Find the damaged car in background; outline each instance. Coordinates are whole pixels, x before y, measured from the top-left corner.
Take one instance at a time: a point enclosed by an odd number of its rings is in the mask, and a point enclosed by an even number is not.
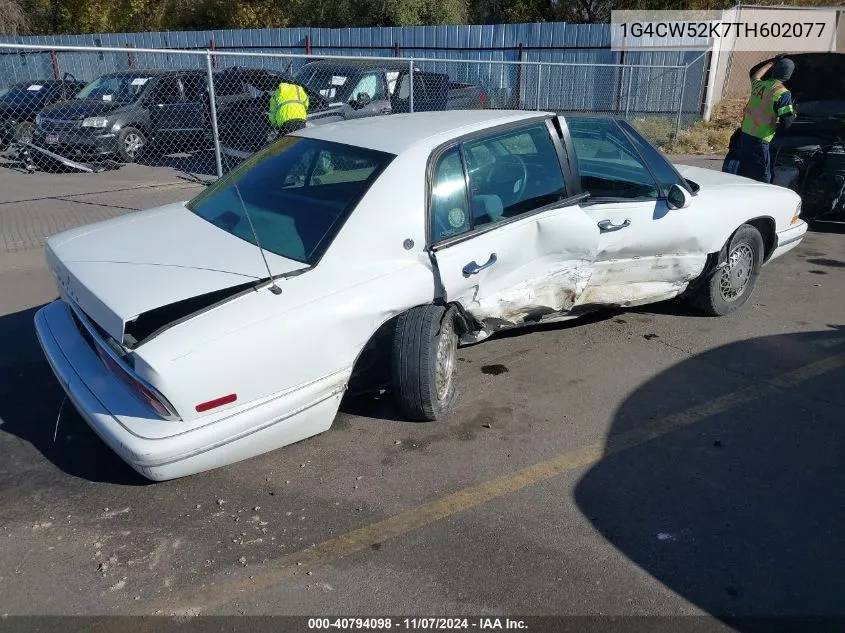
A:
[[[0,90],[0,151],[7,149],[12,143],[30,143],[34,135],[36,115],[46,106],[74,97],[85,84],[77,81],[72,75],[66,73],[64,79],[40,80],[21,82]]]
[[[787,84],[796,105],[797,119],[785,132],[779,132],[772,143],[773,182],[797,191],[803,199],[803,216],[809,220],[845,220],[845,53],[806,53],[789,56],[795,63],[794,73]]]
[[[45,253],[61,297],[36,313],[38,339],[57,378],[84,419],[109,447],[146,478],[164,480],[215,468],[328,431],[351,379],[381,351],[400,415],[418,421],[441,419],[456,402],[457,348],[510,328],[577,317],[603,307],[635,306],[681,296],[709,315],[727,315],[747,303],[763,266],[798,245],[806,230],[797,193],[711,170],[672,165],[625,121],[512,111],[468,110],[361,119],[299,130],[257,153],[190,201],[128,215],[52,236]]]
[[[408,64],[404,62],[365,60],[357,61],[318,60],[307,63],[293,75],[273,70],[244,67],[234,67],[221,72],[215,79],[215,93],[225,95],[234,90],[248,89],[254,91],[254,98],[246,103],[239,103],[237,108],[218,108],[218,126],[222,151],[227,161],[233,164],[248,157],[277,138],[277,130],[269,124],[267,115],[270,100],[280,82],[294,83],[302,86],[308,94],[309,102],[307,125],[314,126],[361,118],[409,112],[411,108],[411,91],[413,85],[413,111],[420,112],[460,109],[479,109],[488,105],[486,92],[476,85],[451,81],[449,74],[423,71],[415,67],[412,81]]]

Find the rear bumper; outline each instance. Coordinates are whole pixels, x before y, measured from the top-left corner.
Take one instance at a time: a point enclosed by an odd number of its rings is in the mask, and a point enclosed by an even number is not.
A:
[[[158,420],[152,413],[146,414],[138,402],[106,368],[76,328],[67,305],[59,299],[36,312],[35,325],[39,342],[56,377],[84,420],[104,442],[137,472],[151,480],[166,480],[193,474],[239,461],[298,441],[328,430],[335,415],[348,378],[348,371],[333,375],[291,391],[225,412],[214,420],[212,415],[191,422]],[[155,432],[144,433],[145,428]]]
[[[776,246],[769,259],[770,261],[784,254],[799,245],[808,229],[807,223],[802,220],[786,229],[776,234],[777,242]]]

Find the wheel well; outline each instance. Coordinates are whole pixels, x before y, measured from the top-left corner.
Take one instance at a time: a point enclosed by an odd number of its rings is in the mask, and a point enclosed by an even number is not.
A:
[[[776,224],[773,218],[765,216],[746,221],[745,223],[754,227],[759,231],[763,239],[764,247],[764,255],[763,262],[767,261],[776,247]]]
[[[128,123],[121,126],[121,130],[127,128],[133,128],[137,129],[143,133],[148,139],[152,136],[150,132],[145,125],[138,123]]]

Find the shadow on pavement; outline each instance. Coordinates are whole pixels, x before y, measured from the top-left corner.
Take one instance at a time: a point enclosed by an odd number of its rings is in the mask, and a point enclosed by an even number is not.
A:
[[[64,393],[46,361],[37,340],[32,319],[40,306],[0,317],[0,396],[0,435],[15,436],[32,446],[59,469],[71,475],[93,481],[138,485],[150,483],[132,470],[96,436],[78,414],[69,400],[63,403]],[[37,470],[28,458],[28,452],[0,448],[4,457],[0,471],[10,475],[20,476],[28,471]],[[61,415],[56,433],[56,423],[61,408]],[[0,438],[0,447],[9,439]]]
[[[845,467],[845,327],[832,325],[828,331],[757,338],[724,346],[681,362],[639,387],[619,408],[605,444],[604,457],[585,474],[576,487],[575,498],[580,509],[600,533],[634,563],[694,605],[742,630],[763,630],[767,625],[757,620],[731,620],[738,616],[844,616],[845,604],[841,577],[845,562]],[[726,404],[694,418],[681,418],[680,428],[618,451],[627,437],[674,414],[715,402]],[[807,372],[807,365],[826,361],[825,368]],[[751,390],[761,397],[742,397]]]

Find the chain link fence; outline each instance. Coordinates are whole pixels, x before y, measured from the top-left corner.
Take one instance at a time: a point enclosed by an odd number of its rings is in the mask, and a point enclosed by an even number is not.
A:
[[[302,85],[308,97],[307,126],[402,113],[468,109],[512,109],[605,114],[628,118],[659,145],[674,136],[680,127],[700,118],[703,89],[702,77],[688,74],[688,66],[663,66],[370,57],[345,57],[202,50],[141,49],[0,44],[0,236],[0,251],[37,247],[48,234],[73,225],[72,215],[83,223],[189,197],[285,132],[272,126],[268,116],[271,97],[282,80]],[[78,172],[94,172],[83,180]]]
[[[271,95],[281,81],[297,82],[308,92],[308,125],[407,112],[494,108],[603,113],[654,123],[654,140],[671,136],[681,125],[699,116],[702,86],[686,87],[688,66],[635,66],[604,64],[454,60],[419,58],[325,57],[280,54],[142,49],[66,48],[46,50],[31,46],[1,45],[0,83],[2,111],[2,146],[28,144],[75,161],[160,162],[162,157],[191,155],[197,160],[183,160],[186,172],[204,174],[213,162],[213,175],[226,171],[227,158],[239,159],[263,147],[275,132],[267,116]],[[30,151],[35,162],[47,163],[48,154]],[[196,158],[210,150],[215,156]]]

